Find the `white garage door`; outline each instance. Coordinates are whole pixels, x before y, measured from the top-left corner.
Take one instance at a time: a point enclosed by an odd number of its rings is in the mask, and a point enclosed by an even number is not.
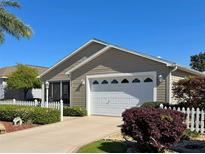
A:
[[[90,111],[92,115],[101,115],[120,116],[125,109],[142,105],[145,102],[150,101],[154,101],[154,88],[156,81],[156,77],[151,75],[136,75],[134,76],[109,77],[95,78],[90,79]]]

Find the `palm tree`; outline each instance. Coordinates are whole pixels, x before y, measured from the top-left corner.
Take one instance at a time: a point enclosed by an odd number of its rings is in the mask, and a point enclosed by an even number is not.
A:
[[[31,28],[22,21],[17,17],[13,14],[7,11],[9,10],[5,9],[8,7],[19,8],[21,7],[19,3],[15,1],[11,0],[0,0],[0,44],[2,44],[4,42],[5,38],[5,33],[7,33],[13,36],[18,39],[23,38],[30,38],[32,34],[32,32]]]

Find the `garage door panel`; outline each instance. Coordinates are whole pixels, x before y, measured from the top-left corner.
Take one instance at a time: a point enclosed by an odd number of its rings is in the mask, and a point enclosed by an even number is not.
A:
[[[127,78],[125,77],[117,78],[111,78],[93,79],[90,81],[91,85],[90,97],[91,107],[91,114],[100,115],[102,115],[121,116],[122,112],[126,109],[133,107],[137,107],[141,106],[144,102],[149,101],[153,101],[154,91],[154,82],[142,82],[148,77],[144,76],[136,76],[131,78]],[[122,79],[126,79],[130,82],[128,83],[121,83]],[[140,79],[140,82],[134,83],[132,81],[137,78]],[[116,79],[119,83],[112,84],[112,81]],[[101,84],[105,79],[108,82],[105,84]],[[91,84],[95,81],[99,82],[97,83],[99,84]],[[149,78],[155,79],[149,75]],[[139,80],[134,80],[137,81]]]

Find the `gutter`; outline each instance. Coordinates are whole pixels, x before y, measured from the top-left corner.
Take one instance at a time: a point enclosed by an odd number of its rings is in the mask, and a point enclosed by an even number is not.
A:
[[[169,72],[173,72],[177,70],[178,68],[179,67],[175,64],[173,64],[172,67],[175,67]]]
[[[173,64],[170,66],[167,67],[174,67],[172,68],[174,69],[170,70],[169,75],[169,90],[168,95],[169,93],[168,102],[170,104],[172,104],[171,100],[172,102],[172,72],[176,71],[178,68],[179,67],[175,64]]]

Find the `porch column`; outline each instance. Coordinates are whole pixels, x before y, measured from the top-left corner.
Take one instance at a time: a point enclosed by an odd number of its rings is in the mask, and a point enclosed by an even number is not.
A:
[[[45,83],[43,82],[41,86],[41,98],[42,102],[45,102]]]
[[[49,88],[49,82],[47,80],[45,84],[46,88],[46,107],[48,107],[48,103],[49,99],[48,101],[49,96],[48,98]]]
[[[63,95],[62,92],[63,90],[62,81],[60,81],[60,98],[61,100],[63,96],[61,95]]]

